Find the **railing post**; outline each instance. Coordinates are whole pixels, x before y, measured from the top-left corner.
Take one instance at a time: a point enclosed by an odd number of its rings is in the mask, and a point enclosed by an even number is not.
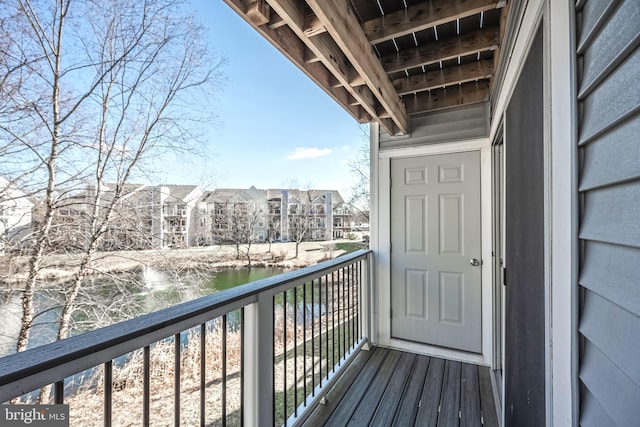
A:
[[[244,378],[245,388],[243,407],[245,422],[247,426],[272,426],[274,418],[273,403],[274,388],[273,369],[274,340],[273,309],[273,296],[269,293],[261,293],[257,295],[258,302],[245,306],[245,332],[244,337],[245,365],[243,369],[245,373]]]

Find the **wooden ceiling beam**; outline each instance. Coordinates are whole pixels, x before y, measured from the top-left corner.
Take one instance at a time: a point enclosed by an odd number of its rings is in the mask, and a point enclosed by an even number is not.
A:
[[[380,103],[381,107],[388,112],[397,129],[387,129],[392,134],[409,132],[409,122],[404,106],[392,85],[377,57],[373,52],[369,42],[349,3],[343,0],[307,0],[308,4],[324,25],[328,32],[354,68],[357,74],[363,77],[368,87]]]
[[[304,29],[304,34],[308,37],[310,37],[326,32],[326,29],[322,23],[316,15],[312,13],[305,14]]]
[[[358,104],[373,118],[377,117],[378,110],[376,98],[368,87],[361,87],[353,88],[347,84],[351,77],[351,71],[352,67],[344,53],[328,33],[322,32],[310,37],[305,36],[305,22],[309,22],[308,14],[304,12],[303,5],[293,0],[267,0],[273,11],[283,18],[291,30],[313,55],[306,53],[304,57],[306,63],[311,64],[319,60],[334,76],[342,85],[342,90],[347,90],[357,103],[347,101],[346,106],[353,107]],[[339,90],[333,83],[332,90]]]
[[[399,95],[405,95],[459,84],[479,80],[490,79],[493,75],[493,61],[488,59],[467,63],[457,66],[431,71],[400,79],[394,80],[393,84]]]
[[[433,0],[408,7],[365,22],[362,26],[367,37],[371,44],[375,44],[416,32],[482,12],[500,7],[503,2],[496,0]]]
[[[248,16],[245,13],[245,3],[241,0],[224,0],[226,4],[230,7],[259,33],[281,52],[285,56],[300,69],[360,123],[364,123],[372,121],[372,115],[360,106],[349,106],[349,92],[342,87],[334,87],[335,83],[335,79],[332,73],[320,62],[310,63],[305,62],[305,45],[288,26],[281,26],[275,29],[269,28],[269,25],[258,26],[252,23]]]
[[[497,27],[487,27],[485,29],[434,42],[421,45],[415,48],[403,50],[394,54],[387,55],[381,58],[380,61],[386,72],[391,73],[398,72],[455,58],[489,50],[496,50],[499,46],[499,31]]]
[[[423,92],[402,97],[407,107],[407,114],[412,115],[448,108],[478,103],[488,101],[490,93],[488,80],[483,80],[478,82],[466,83],[461,85],[449,87],[428,92]]]
[[[277,29],[287,24],[286,23],[281,17],[274,13],[271,13],[271,18],[268,24],[269,28],[273,29]]]
[[[508,17],[510,4],[506,4],[500,11],[499,34],[499,39],[502,40],[504,39],[504,33],[506,29],[506,22]],[[496,76],[500,72],[499,68],[501,47],[500,45],[494,52],[493,56],[494,64],[494,73]],[[496,79],[492,79],[490,84],[490,88],[493,94],[493,86]]]
[[[265,0],[259,0],[255,1],[252,1],[246,6],[245,13],[248,18],[254,25],[259,26],[269,23],[270,19],[270,10],[268,5]]]

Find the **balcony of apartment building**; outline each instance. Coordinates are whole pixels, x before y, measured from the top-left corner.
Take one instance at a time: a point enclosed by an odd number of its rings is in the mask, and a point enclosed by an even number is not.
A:
[[[373,346],[370,338],[374,327],[372,307],[374,303],[371,284],[374,258],[370,250],[362,250],[336,259],[244,285],[100,329],[5,357],[0,365],[0,402],[33,399],[40,388],[51,385],[51,403],[69,403],[72,420],[85,416],[86,402],[98,400],[97,412],[91,414],[92,424],[121,425],[135,417],[144,425],[164,424],[185,425],[339,425],[349,421],[356,425],[426,425],[437,420],[440,425],[497,425],[488,367]],[[153,383],[159,380],[154,369],[163,364],[163,374],[171,379],[171,385],[158,389]]]
[[[162,212],[165,217],[186,217],[188,214],[187,206],[183,204],[171,204],[167,203],[163,205]]]
[[[361,123],[371,122],[371,249],[221,292],[126,322],[4,358],[0,364],[0,402],[53,383],[54,402],[74,402],[71,378],[92,367],[102,372],[90,388],[102,401],[96,416],[106,425],[139,418],[143,425],[154,425],[159,408],[169,408],[174,425],[182,424],[187,412],[196,415],[199,424],[286,425],[499,425],[638,425],[640,396],[637,333],[640,322],[636,264],[640,253],[637,215],[640,180],[636,131],[640,122],[636,75],[639,58],[638,1],[599,2],[587,0],[459,1],[224,1]],[[172,386],[164,388],[162,398],[151,389],[153,360],[160,357],[171,370]],[[124,354],[139,362],[125,383],[114,378]],[[188,359],[182,343],[187,335],[199,359]]]

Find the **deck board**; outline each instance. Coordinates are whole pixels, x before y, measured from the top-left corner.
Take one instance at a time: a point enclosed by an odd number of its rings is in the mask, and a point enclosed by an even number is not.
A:
[[[417,410],[416,425],[428,427],[433,427],[437,425],[441,395],[442,391],[443,379],[445,368],[445,360],[438,358],[431,358],[431,361],[423,389],[419,406]]]
[[[481,419],[480,398],[478,376],[478,366],[464,363],[462,366],[461,391],[461,408],[460,427],[478,427],[482,426]]]
[[[384,425],[407,426],[498,426],[491,386],[489,368],[382,348],[373,348],[369,351],[361,351],[338,381],[327,393],[326,404],[319,405],[306,420],[304,425],[313,426],[323,425],[330,426],[377,426]]]
[[[328,419],[325,425],[335,426],[346,425],[346,424],[362,399],[375,375],[380,368],[388,352],[378,349],[373,353],[365,367],[359,374],[353,383],[349,388],[345,396],[352,396],[347,399],[343,398],[338,406]]]
[[[489,426],[498,426],[498,420],[496,411],[496,407],[492,390],[490,374],[488,369],[479,369],[479,381],[482,417],[484,425]]]
[[[387,426],[392,424],[396,412],[409,379],[416,355],[409,353],[402,353],[401,357],[384,393],[370,422],[370,424],[375,425]]]
[[[459,422],[460,402],[461,363],[447,360],[445,367],[445,371],[442,394],[440,405],[440,413],[438,417],[438,427],[442,427],[457,426]]]
[[[413,365],[407,385],[401,397],[400,403],[393,420],[393,425],[402,426],[413,425],[415,421],[418,407],[422,391],[430,361],[428,356],[418,355]]]
[[[368,425],[372,417],[380,403],[383,395],[402,355],[400,351],[390,351],[384,361],[356,409],[352,415],[348,425],[353,426]]]
[[[359,351],[352,362],[346,369],[339,381],[326,393],[326,403],[317,406],[306,420],[307,425],[315,426],[324,424],[340,404],[342,398],[353,383],[371,357],[377,351],[375,346],[369,351]]]

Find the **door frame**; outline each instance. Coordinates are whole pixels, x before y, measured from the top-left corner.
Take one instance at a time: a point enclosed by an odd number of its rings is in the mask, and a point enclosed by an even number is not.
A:
[[[378,178],[371,185],[371,204],[372,208],[371,227],[375,227],[375,234],[372,229],[370,246],[376,254],[376,262],[374,266],[373,317],[372,342],[376,345],[492,367],[493,353],[493,304],[491,254],[491,232],[492,228],[491,211],[491,144],[489,138],[483,138],[423,146],[379,150],[378,135],[378,125],[371,125],[371,160],[372,176]],[[391,237],[390,216],[391,212],[390,185],[391,159],[467,152],[480,151],[480,159],[481,253],[483,265],[481,276],[482,344],[482,354],[471,353],[403,340],[391,337],[391,286],[390,247]]]
[[[492,279],[494,312],[493,321],[493,349],[492,372],[501,407],[504,396],[503,383],[504,372],[505,324],[505,294],[504,284],[505,254],[505,218],[506,214],[505,207],[505,196],[506,190],[505,167],[504,130],[504,120],[501,118],[496,135],[492,139],[492,247],[492,259],[493,275]]]

